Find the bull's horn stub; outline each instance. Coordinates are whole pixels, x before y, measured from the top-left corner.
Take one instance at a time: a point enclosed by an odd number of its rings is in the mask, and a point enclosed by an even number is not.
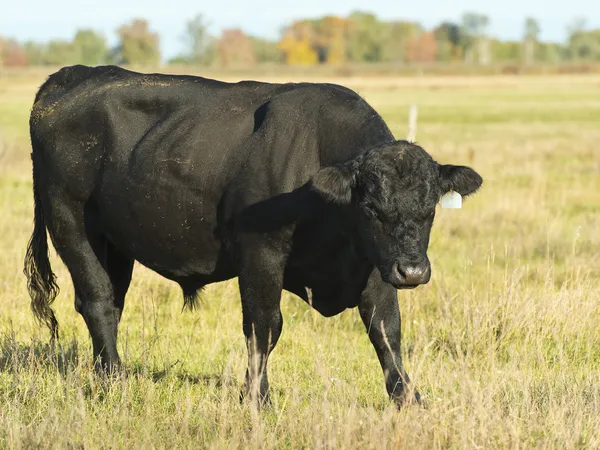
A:
[[[447,209],[458,209],[462,208],[462,196],[457,192],[452,190],[444,194],[441,198],[441,207]]]

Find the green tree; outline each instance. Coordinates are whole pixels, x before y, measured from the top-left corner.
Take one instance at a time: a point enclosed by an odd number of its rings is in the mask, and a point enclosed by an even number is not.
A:
[[[273,41],[256,37],[249,36],[250,41],[251,41],[256,59],[256,62],[261,63],[279,63],[283,62],[283,56],[282,52],[278,49],[278,43]]]
[[[494,60],[496,61],[503,62],[518,63],[523,59],[522,56],[524,50],[523,43],[518,41],[503,41],[495,39],[490,39],[490,50]]]
[[[438,60],[445,61],[451,61],[460,58],[462,55],[461,47],[463,38],[461,28],[459,25],[451,22],[443,22],[433,30],[437,44],[437,54]]]
[[[380,47],[381,60],[387,62],[409,62],[415,54],[415,48],[416,41],[423,32],[422,27],[417,22],[401,21],[395,21],[381,24],[382,33]]]
[[[349,60],[357,62],[374,62],[382,60],[382,44],[385,33],[381,23],[374,14],[359,11],[355,11],[348,16],[349,28],[346,46],[346,50]]]
[[[487,28],[489,24],[489,19],[486,15],[475,13],[464,13],[462,20],[463,41],[465,61],[469,62],[477,61],[483,65],[490,63],[489,41],[487,34]]]
[[[26,41],[23,46],[29,65],[35,66],[39,66],[45,64],[46,46],[40,43],[32,41]]]
[[[538,42],[538,38],[540,31],[540,27],[537,21],[533,17],[528,17],[525,21],[525,27],[523,41],[523,51],[525,62],[528,64],[533,62],[536,58],[536,50]]]
[[[578,61],[600,61],[600,29],[590,30],[586,29],[586,21],[582,18],[575,18],[568,27],[569,37],[567,43],[568,55],[571,60]]]
[[[97,65],[105,62],[107,58],[107,51],[106,40],[104,36],[90,29],[81,29],[83,30],[78,30],[73,40],[73,44],[77,55],[77,63],[89,65]]]
[[[558,43],[546,42],[540,42],[537,46],[537,53],[536,57],[539,61],[547,63],[551,63],[556,64],[563,60],[567,59],[568,55],[568,49],[563,45]]]
[[[45,50],[43,58],[43,63],[47,65],[67,65],[72,64],[77,58],[77,52],[74,45],[71,41],[57,40],[51,40],[48,44]]]
[[[592,30],[582,30],[573,32],[569,38],[568,43],[569,52],[571,59],[578,61],[600,61],[600,29],[596,29]]]
[[[117,51],[117,59],[119,63],[137,65],[156,65],[160,63],[160,55],[159,38],[158,34],[151,31],[147,21],[142,19],[134,19],[128,24],[121,26],[117,31],[120,41]]]
[[[190,64],[209,65],[215,60],[215,39],[210,35],[209,31],[210,25],[203,15],[199,14],[186,23],[186,30],[183,38],[187,52],[183,56]]]

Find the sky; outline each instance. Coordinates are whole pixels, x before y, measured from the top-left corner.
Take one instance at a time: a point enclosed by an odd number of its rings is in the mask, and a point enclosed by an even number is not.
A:
[[[329,14],[345,16],[355,9],[375,13],[380,19],[389,20],[397,19],[418,21],[427,28],[433,27],[443,20],[459,21],[465,11],[487,14],[491,21],[489,29],[491,35],[504,39],[522,39],[525,17],[531,16],[537,19],[541,27],[540,39],[544,41],[564,41],[567,36],[567,28],[574,18],[585,18],[587,27],[594,28],[600,27],[600,1],[582,0],[453,0],[418,0],[409,2],[397,0],[216,0],[205,2],[194,0],[100,0],[1,0],[3,4],[0,8],[0,35],[21,40],[46,41],[52,39],[71,39],[78,28],[92,28],[105,34],[112,46],[116,43],[115,28],[135,17],[148,19],[151,29],[160,33],[163,58],[168,59],[184,51],[182,38],[186,21],[200,12],[210,22],[212,34],[218,34],[223,28],[242,28],[245,32],[262,37],[278,38],[282,26],[298,18],[318,17]]]

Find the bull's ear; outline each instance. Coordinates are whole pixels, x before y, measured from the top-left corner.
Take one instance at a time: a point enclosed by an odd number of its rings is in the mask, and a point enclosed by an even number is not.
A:
[[[444,193],[454,190],[464,197],[476,191],[481,185],[483,181],[482,177],[472,169],[466,166],[444,165],[440,165],[439,169],[440,177],[440,184]]]
[[[320,194],[325,200],[336,203],[342,204],[346,204],[350,203],[352,196],[352,189],[356,183],[356,178],[353,166],[348,164],[325,167],[321,169],[312,177],[311,184],[311,188]]]

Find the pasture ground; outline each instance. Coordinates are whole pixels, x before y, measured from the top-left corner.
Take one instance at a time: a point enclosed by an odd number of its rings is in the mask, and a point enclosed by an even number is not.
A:
[[[383,115],[398,138],[405,137],[409,104],[419,104],[418,142],[440,162],[470,164],[484,176],[485,186],[459,210],[438,210],[430,246],[433,274],[430,284],[398,295],[403,319],[403,352],[407,369],[426,401],[426,407],[408,407],[398,412],[387,402],[380,367],[355,309],[326,320],[289,293],[283,297],[284,331],[269,364],[273,405],[259,413],[237,400],[246,362],[239,298],[235,281],[207,287],[197,311],[181,313],[182,298],[178,287],[141,267],[136,268],[120,330],[120,351],[130,375],[108,386],[94,376],[91,366],[91,343],[82,318],[74,311],[72,286],[67,272],[52,249],[52,262],[62,290],[54,306],[61,326],[61,342],[55,354],[48,346],[48,332],[34,323],[22,271],[24,251],[32,229],[32,200],[27,121],[34,94],[46,74],[40,72],[0,73],[0,448],[413,448],[600,448],[600,77],[596,75],[538,77],[495,77],[351,78],[334,80],[356,89]]]

